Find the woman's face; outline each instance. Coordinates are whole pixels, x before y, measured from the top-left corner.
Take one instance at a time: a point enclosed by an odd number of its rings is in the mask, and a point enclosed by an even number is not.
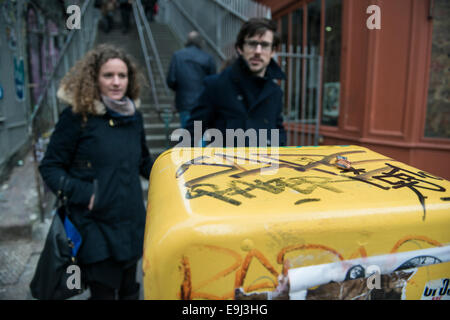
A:
[[[113,58],[115,59],[110,59],[105,63],[100,68],[98,81],[101,94],[115,100],[119,100],[123,98],[127,91],[128,83],[128,70],[127,66],[124,61],[118,58]]]

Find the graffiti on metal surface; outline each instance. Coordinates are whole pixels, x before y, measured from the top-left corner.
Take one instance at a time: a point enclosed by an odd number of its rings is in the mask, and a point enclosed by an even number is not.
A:
[[[407,188],[415,193],[423,209],[423,220],[425,220],[426,214],[425,200],[426,196],[423,195],[419,189],[424,189],[439,192],[445,192],[446,189],[432,182],[423,179],[444,180],[441,178],[435,177],[422,171],[416,173],[403,168],[398,167],[388,163],[385,163],[386,167],[378,169],[353,177],[348,177],[355,180],[361,181],[385,190],[391,189]],[[377,182],[369,181],[369,178],[376,181]],[[381,182],[388,185],[388,186],[378,183]]]
[[[437,241],[424,236],[406,236],[396,242],[388,254],[377,256],[368,256],[365,248],[361,246],[347,259],[335,249],[321,244],[307,244],[288,246],[281,249],[276,256],[275,267],[262,252],[254,248],[249,250],[243,259],[239,253],[230,249],[208,245],[197,246],[225,254],[232,257],[232,262],[224,268],[215,273],[207,279],[197,283],[193,280],[190,259],[187,255],[182,257],[180,267],[183,277],[179,297],[186,300],[197,299],[238,299],[247,300],[272,299],[401,299],[403,290],[416,268],[450,261],[450,246],[444,246]],[[286,254],[296,252],[300,257],[303,250],[317,250],[332,254],[337,262],[305,266],[292,266],[290,260],[286,258]],[[201,290],[211,284],[228,276],[233,276],[234,272],[234,284],[229,291],[222,295]],[[261,276],[249,284],[247,278],[250,268],[250,264],[254,261],[259,262],[268,272],[266,276]],[[366,278],[370,276],[370,267],[375,265],[379,270],[382,289],[371,289]],[[399,252],[400,247],[409,242],[431,244],[431,248],[412,251]],[[430,295],[434,292],[429,289],[426,293]],[[446,288],[441,290],[444,294],[448,293]]]
[[[447,190],[437,183],[441,179],[422,171],[414,172],[385,161],[396,161],[391,159],[370,159],[351,162],[352,166],[347,169],[341,168],[337,171],[334,162],[337,156],[366,153],[364,150],[351,150],[349,151],[333,153],[329,155],[319,154],[298,153],[270,155],[252,153],[247,156],[229,155],[217,152],[211,156],[202,155],[182,164],[176,172],[176,178],[180,178],[193,166],[202,166],[220,169],[189,180],[185,182],[186,192],[185,196],[188,200],[203,197],[210,197],[235,206],[241,205],[243,199],[252,199],[257,197],[251,191],[260,190],[276,195],[289,189],[307,197],[295,201],[293,205],[300,205],[304,203],[322,201],[317,197],[309,197],[318,188],[335,193],[343,193],[345,189],[339,188],[337,184],[352,182],[360,182],[386,191],[407,188],[415,194],[423,210],[422,220],[426,219],[426,206],[425,202],[427,197],[423,192],[443,192]],[[299,176],[287,178],[283,177],[272,178],[261,175],[262,170],[271,170],[271,168],[287,168],[303,173]],[[230,178],[226,186],[217,185],[210,179],[224,175]],[[362,167],[365,163],[383,162],[383,167],[368,171]],[[241,164],[244,160],[258,168],[247,169]],[[252,181],[242,181],[241,177],[256,176]],[[449,201],[449,197],[440,197],[441,201]],[[319,176],[314,174],[318,172],[323,174]]]
[[[320,166],[324,166],[334,168],[335,167],[333,162],[338,155],[348,154],[365,153],[365,151],[359,150],[354,151],[348,151],[336,153],[329,155],[305,154],[304,153],[268,155],[253,153],[244,157],[233,155],[229,155],[216,152],[213,156],[201,156],[193,159],[182,164],[176,173],[176,178],[180,177],[192,166],[202,166],[223,167],[227,169],[220,171],[204,175],[194,179],[190,180],[185,183],[186,187],[190,187],[205,180],[225,174],[232,178],[239,178],[250,175],[259,175],[262,169],[270,170],[272,168],[289,168],[301,172],[313,170],[337,176],[338,174],[331,171],[318,168]],[[253,169],[244,169],[239,163],[245,162],[257,164],[263,166]],[[373,159],[353,162],[353,164],[359,164],[367,162],[373,162],[390,160],[392,159]],[[295,157],[294,161],[287,161],[279,157]],[[223,159],[229,163],[216,163]],[[316,161],[311,157],[319,157],[322,159]]]
[[[257,189],[273,194],[279,194],[283,192],[288,188],[301,194],[308,195],[312,193],[315,189],[320,188],[337,193],[342,193],[343,191],[331,185],[340,182],[345,182],[349,180],[340,180],[336,181],[326,177],[310,176],[302,176],[298,177],[287,178],[281,177],[264,181],[260,179],[256,179],[251,182],[242,181],[233,179],[229,182],[228,187],[222,188],[214,184],[205,184],[207,183],[196,184],[187,189],[186,196],[187,199],[192,199],[204,196],[209,196],[236,206],[242,205],[242,202],[232,197],[236,196],[241,196],[248,199],[257,197],[250,192]],[[303,203],[314,201],[320,201],[320,199],[314,198],[300,199],[293,204],[297,205]]]

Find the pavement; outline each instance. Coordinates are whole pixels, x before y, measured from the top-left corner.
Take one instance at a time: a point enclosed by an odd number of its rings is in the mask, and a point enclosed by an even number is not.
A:
[[[30,292],[29,285],[33,276],[51,221],[50,213],[42,219],[39,212],[38,197],[32,152],[29,152],[13,169],[8,179],[0,185],[0,300],[34,300]],[[90,296],[89,289],[82,293],[70,299],[72,300],[85,300]],[[138,265],[137,281],[142,283],[141,260]],[[143,290],[141,285],[140,299],[143,299]]]
[[[0,187],[0,299],[12,299],[25,300],[32,299],[28,286],[30,282],[50,224],[50,219],[46,218],[42,223],[40,217],[32,153],[29,152],[13,169],[10,176]]]

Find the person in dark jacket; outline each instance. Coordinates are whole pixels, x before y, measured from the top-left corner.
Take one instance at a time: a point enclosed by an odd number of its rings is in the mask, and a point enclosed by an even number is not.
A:
[[[196,106],[191,112],[187,127],[190,133],[192,146],[197,146],[198,142],[193,139],[198,136],[202,137],[207,129],[216,129],[220,131],[223,141],[228,146],[240,147],[247,146],[281,146],[286,144],[286,133],[283,126],[282,109],[282,90],[273,80],[278,79],[284,79],[285,75],[273,58],[280,39],[276,31],[276,23],[266,18],[253,18],[244,23],[237,37],[235,47],[238,57],[233,63],[219,74],[207,77],[204,81],[204,88]],[[201,121],[201,133],[195,135],[196,127],[196,121]],[[236,133],[227,135],[229,128]],[[244,137],[238,137],[240,133],[244,133]],[[204,147],[207,141],[202,141]],[[214,147],[221,147],[217,143]],[[214,144],[214,140],[210,145]]]
[[[170,63],[167,79],[167,83],[170,88],[176,92],[176,99],[175,104],[180,116],[181,127],[185,128],[187,120],[190,114],[191,109],[197,104],[197,100],[202,90],[202,85],[203,81],[206,76],[216,74],[216,64],[214,58],[209,54],[202,50],[203,44],[203,40],[198,32],[192,30],[188,35],[188,39],[184,48],[174,53]]]
[[[102,0],[101,3],[101,8],[102,18],[100,21],[99,25],[102,31],[106,33],[110,32],[113,29],[114,25],[114,17],[113,19],[115,9],[116,9],[117,4],[116,0]]]
[[[153,162],[146,145],[142,114],[137,109],[140,104],[139,96],[140,84],[138,69],[129,56],[122,51],[110,45],[101,45],[86,54],[64,77],[57,94],[58,98],[69,105],[62,111],[39,169],[43,179],[47,185],[55,194],[61,193],[66,200],[71,219],[82,235],[82,243],[78,256],[82,275],[90,288],[93,299],[115,299],[117,291],[119,299],[137,299],[139,295],[139,285],[136,281],[136,268],[143,251],[143,243],[146,213],[139,174],[148,180]]]
[[[157,13],[155,10],[157,8],[158,4],[157,5],[157,0],[146,0],[142,1],[142,5],[143,4],[146,17],[149,19],[149,22],[153,22],[154,20],[154,18]]]
[[[132,10],[132,5],[134,0],[119,0],[119,7],[121,15],[122,23],[122,33],[128,33],[130,29],[130,18]]]

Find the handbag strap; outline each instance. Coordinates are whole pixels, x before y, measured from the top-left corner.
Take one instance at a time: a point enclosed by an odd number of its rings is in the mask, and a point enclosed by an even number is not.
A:
[[[54,209],[59,209],[57,208],[64,207],[66,210],[68,216],[70,214],[70,212],[67,205],[67,197],[64,193],[65,188],[67,183],[67,179],[65,175],[64,175],[60,177],[60,181],[59,188],[56,195],[56,201],[55,199]]]

